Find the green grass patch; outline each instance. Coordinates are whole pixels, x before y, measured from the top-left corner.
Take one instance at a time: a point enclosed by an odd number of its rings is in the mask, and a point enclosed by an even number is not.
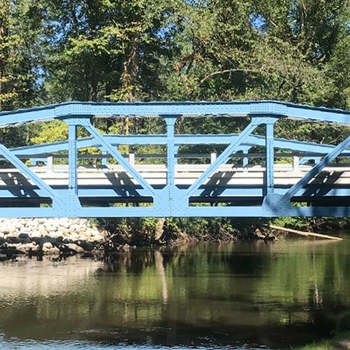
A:
[[[315,343],[306,345],[301,347],[293,348],[293,350],[350,350],[350,332],[345,332],[347,333],[341,333],[335,336],[334,338],[325,340]]]

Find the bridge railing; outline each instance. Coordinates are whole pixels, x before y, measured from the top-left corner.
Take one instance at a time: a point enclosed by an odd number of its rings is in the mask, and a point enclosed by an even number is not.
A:
[[[295,172],[300,171],[302,165],[313,165],[319,162],[322,157],[319,153],[292,152],[294,153],[275,153],[274,159],[283,159],[283,162],[279,162],[275,163],[275,171],[279,171],[279,169],[290,169]],[[18,158],[24,161],[28,161],[31,166],[46,166],[47,171],[53,171],[59,164],[68,164],[68,154],[44,155],[36,155],[32,158],[28,158],[28,155],[19,155]],[[231,155],[231,159],[235,160],[234,164],[239,168],[245,171],[253,170],[255,166],[265,167],[265,153],[251,153],[243,154],[241,151]],[[148,169],[153,165],[158,167],[159,164],[146,163],[150,161],[157,159],[161,159],[165,165],[167,157],[165,153],[159,154],[141,154],[129,153],[122,156],[128,160],[131,165],[148,165]],[[107,162],[114,158],[107,154],[79,154],[77,158],[86,163],[102,169],[106,167],[111,168],[113,163]],[[191,154],[176,154],[175,157],[177,161],[181,160],[181,164],[195,165],[185,161],[193,159],[197,161],[196,164],[199,165],[197,160],[201,160],[201,164],[212,164],[217,158],[217,153],[195,153]],[[3,163],[7,161],[0,155],[0,168],[9,168]],[[345,163],[337,165],[333,164],[332,166],[334,169],[347,167]],[[253,159],[261,159],[260,163],[248,163]],[[347,159],[350,157],[345,155],[337,157]],[[305,167],[307,170],[309,167]]]

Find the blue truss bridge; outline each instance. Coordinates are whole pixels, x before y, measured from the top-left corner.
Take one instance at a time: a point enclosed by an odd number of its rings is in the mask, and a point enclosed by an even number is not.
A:
[[[345,217],[350,215],[350,171],[349,156],[350,135],[337,145],[320,144],[275,138],[274,129],[282,119],[293,118],[299,122],[336,123],[348,128],[350,124],[350,112],[346,111],[312,107],[273,101],[253,101],[249,102],[188,102],[110,103],[70,102],[42,107],[0,113],[0,128],[20,127],[28,123],[50,123],[58,119],[68,125],[68,137],[65,141],[36,145],[31,144],[13,149],[5,144],[0,144],[0,217],[268,217],[291,216],[324,216]],[[129,118],[155,118],[163,124],[163,134],[102,134],[95,125],[99,118],[108,118],[109,122]],[[198,118],[196,125],[206,118],[211,118],[212,129],[201,135],[196,129],[192,134],[182,134],[177,131],[186,118]],[[244,125],[241,133],[218,133],[215,124],[224,118],[242,120]]]

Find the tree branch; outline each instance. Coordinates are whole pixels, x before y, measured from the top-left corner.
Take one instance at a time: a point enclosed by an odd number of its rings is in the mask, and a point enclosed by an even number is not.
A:
[[[201,80],[200,81],[198,85],[199,86],[200,86],[206,81],[209,79],[213,78],[215,76],[224,74],[234,72],[248,72],[255,73],[259,71],[256,69],[243,69],[237,68],[235,69],[228,69],[211,73],[209,74]]]

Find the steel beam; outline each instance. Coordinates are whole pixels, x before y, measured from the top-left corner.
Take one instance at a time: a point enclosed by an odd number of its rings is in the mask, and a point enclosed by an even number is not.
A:
[[[62,200],[58,194],[49,186],[35,173],[30,169],[19,159],[8,150],[4,145],[0,144],[0,153],[14,166],[37,186],[44,192],[47,197],[51,198],[54,204],[61,204]]]
[[[283,197],[283,200],[290,200],[300,188],[304,187],[314,176],[320,172],[337,157],[342,153],[342,151],[349,147],[350,143],[350,135],[342,142],[337,146],[327,155],[318,163],[300,180],[296,184],[291,187]]]
[[[114,147],[108,142],[104,138],[92,125],[89,118],[81,118],[79,124],[85,128],[98,142],[98,143],[102,145],[104,150],[106,150],[133,176],[149,194],[150,196],[155,197],[156,193],[152,187],[142,176],[128,161],[124,159],[123,155]]]
[[[90,115],[110,118],[112,116],[142,116],[142,117],[163,115],[164,116],[178,115],[191,116],[237,116],[235,117],[247,116],[272,115],[278,117],[286,117],[299,118],[305,120],[350,124],[350,112],[342,110],[338,110],[298,105],[284,102],[272,101],[258,101],[238,102],[159,102],[145,103],[141,102],[131,103],[110,103],[88,102],[70,102],[43,107],[38,107],[26,110],[21,110],[5,112],[0,112],[0,125],[3,126],[64,117],[71,116],[79,116]]]
[[[167,145],[167,135],[103,135],[104,140],[113,146],[122,145]],[[209,135],[211,134],[201,135],[174,135],[174,143],[176,147],[183,145],[211,144],[214,145],[219,144],[226,145],[231,143],[240,136],[237,134],[221,134]],[[275,148],[293,151],[312,153],[320,155],[325,155],[334,149],[335,145],[319,144],[309,142],[274,138],[274,144]],[[9,149],[13,154],[18,155],[32,156],[60,152],[68,150],[68,141],[55,142],[55,143],[40,145],[27,146]],[[249,135],[244,143],[242,143],[242,147],[265,146],[265,136],[253,135]],[[97,141],[92,138],[83,138],[77,140],[77,148],[97,147],[99,148],[103,147]],[[344,150],[342,153],[343,156],[350,156],[350,150]]]
[[[167,178],[168,198],[163,198],[164,202],[168,203],[169,208],[168,211],[170,216],[173,211],[174,202],[175,178],[175,145],[174,141],[175,137],[175,129],[174,129],[176,121],[179,116],[174,116],[170,118],[166,118],[167,132]]]
[[[251,122],[239,136],[239,137],[232,142],[208,168],[186,192],[185,197],[189,198],[198,188],[210,175],[214,173],[217,168],[221,165],[226,163],[230,157],[231,154],[234,153],[241,144],[256,128],[262,122],[257,118],[252,118]]]
[[[265,182],[266,186],[265,195],[271,195],[274,191],[274,125],[277,120],[277,118],[266,117],[266,134],[265,138],[266,142],[266,146],[265,150],[266,154],[266,163]]]

